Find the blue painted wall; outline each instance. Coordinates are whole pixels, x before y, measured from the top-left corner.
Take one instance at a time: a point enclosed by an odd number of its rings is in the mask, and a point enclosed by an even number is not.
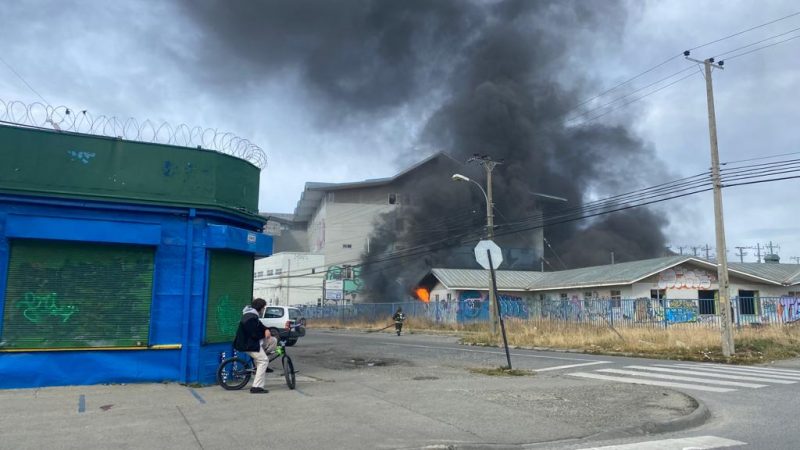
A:
[[[151,245],[156,247],[154,282],[150,327],[150,347],[162,345],[181,345],[180,349],[38,351],[34,352],[0,352],[0,388],[12,388],[103,383],[177,381],[185,383],[213,383],[220,352],[230,352],[230,344],[203,345],[206,298],[208,249],[228,249],[263,256],[271,254],[272,242],[270,237],[260,233],[261,222],[243,220],[241,216],[193,209],[143,206],[128,204],[62,200],[17,196],[0,195],[0,328],[4,308],[9,256],[9,240],[16,238]]]

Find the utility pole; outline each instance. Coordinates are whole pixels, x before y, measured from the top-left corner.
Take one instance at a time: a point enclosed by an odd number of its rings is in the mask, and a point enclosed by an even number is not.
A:
[[[712,67],[723,70],[724,60],[716,64],[712,57],[701,61],[689,58],[689,51],[685,51],[684,55],[687,59],[704,65],[706,87],[709,130],[713,192],[715,220],[715,229],[717,253],[717,263],[719,286],[719,293],[721,324],[721,342],[722,352],[725,357],[730,357],[735,354],[735,348],[730,319],[731,308],[730,304],[729,277],[727,259],[723,208],[721,188],[719,156],[712,82]]]
[[[705,251],[705,258],[706,260],[710,260],[710,246],[707,244],[701,249]]]
[[[492,173],[497,164],[502,164],[502,161],[494,161],[489,155],[483,155],[475,154],[466,161],[469,163],[475,162],[480,164],[485,170],[487,182],[486,194],[487,212],[487,238],[492,241],[494,237],[494,232],[493,211],[494,207],[492,193]],[[489,311],[491,326],[491,331],[493,335],[497,335],[499,322],[499,316],[497,312],[496,303],[494,279],[490,275],[489,306]]]
[[[788,258],[796,263],[794,264],[800,264],[800,257],[796,256],[792,256]]]
[[[747,255],[749,253],[744,252],[745,249],[747,249],[747,247],[736,246],[738,247],[734,247],[740,251],[736,254],[740,257],[740,262],[743,263],[743,257]]]
[[[682,255],[683,255],[683,249],[686,247],[684,246],[680,246],[676,247],[679,249],[679,254]]]
[[[761,260],[761,252],[760,243],[757,243],[757,262],[759,263],[763,262]]]

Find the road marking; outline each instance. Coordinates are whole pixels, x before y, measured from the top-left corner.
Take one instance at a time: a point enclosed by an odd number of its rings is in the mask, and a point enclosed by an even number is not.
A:
[[[424,348],[440,350],[448,350],[468,352],[493,354],[502,355],[506,354],[502,351],[498,351],[480,350],[459,348],[443,347],[410,344],[390,343],[383,343],[383,345],[394,346],[407,347]],[[514,356],[521,357],[539,358],[574,361],[598,361],[596,360],[580,358],[559,357],[551,356],[533,355],[521,353],[510,353]]]
[[[78,408],[78,413],[84,413],[85,411],[86,406],[85,401],[85,395],[81,394],[79,397]]]
[[[662,381],[610,376],[591,373],[574,372],[567,375],[585,378],[619,382],[633,384],[639,384],[688,389],[722,393],[735,391],[735,389],[721,388],[706,386],[702,386],[690,384],[677,383]]]
[[[666,450],[711,449],[747,445],[747,443],[729,439],[713,436],[699,436],[695,437],[649,441],[627,444],[598,447],[585,448],[580,450]]]
[[[542,372],[558,370],[573,368],[578,367],[594,365],[611,363],[611,361],[596,361],[592,362],[579,364],[564,365],[560,366],[550,367],[542,369],[534,369],[535,372]]]
[[[800,376],[800,370],[781,369],[779,368],[759,366],[734,366],[725,364],[709,363],[699,363],[696,365],[709,366],[713,366],[723,368],[727,368],[734,367],[740,369],[746,369],[756,371],[766,371],[790,375],[795,375]]]
[[[736,368],[701,367],[696,366],[698,365],[677,364],[676,366],[715,372],[737,374],[749,376],[755,376],[780,379],[793,380],[800,381],[800,376],[792,376],[784,374],[778,374],[756,371],[749,371]]]
[[[190,393],[202,404],[205,404],[206,402],[193,388],[189,388]]]
[[[760,377],[756,377],[735,375],[723,374],[697,370],[674,369],[651,366],[626,366],[626,368],[647,370],[671,373],[706,377],[747,381],[766,382],[780,384],[794,384],[796,381],[783,380]]]
[[[765,387],[768,385],[720,380],[712,380],[700,378],[684,376],[655,373],[616,369],[601,369],[595,371],[598,372],[647,377],[653,378],[664,379],[679,381],[687,381],[726,386],[732,386],[750,388],[760,388]]]

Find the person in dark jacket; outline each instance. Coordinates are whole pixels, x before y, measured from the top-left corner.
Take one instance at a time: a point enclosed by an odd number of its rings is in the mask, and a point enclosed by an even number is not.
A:
[[[400,336],[402,330],[403,322],[404,322],[406,318],[404,313],[403,313],[401,308],[398,308],[397,310],[392,317],[395,323],[395,327],[397,335],[398,336]]]
[[[258,320],[262,317],[266,307],[266,301],[261,298],[257,298],[252,301],[251,305],[244,308],[242,317],[239,324],[234,341],[234,349],[245,352],[254,360],[256,367],[256,374],[250,392],[254,394],[267,393],[265,387],[268,358],[263,348],[264,339],[269,335],[269,330]]]

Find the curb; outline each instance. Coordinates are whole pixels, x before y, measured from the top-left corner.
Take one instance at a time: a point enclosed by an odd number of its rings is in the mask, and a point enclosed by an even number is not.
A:
[[[711,416],[711,412],[707,407],[704,402],[684,393],[679,392],[696,404],[696,408],[690,413],[681,417],[662,422],[647,422],[637,426],[608,431],[599,433],[582,438],[582,440],[608,440],[634,436],[675,432],[697,427],[704,424]]]

